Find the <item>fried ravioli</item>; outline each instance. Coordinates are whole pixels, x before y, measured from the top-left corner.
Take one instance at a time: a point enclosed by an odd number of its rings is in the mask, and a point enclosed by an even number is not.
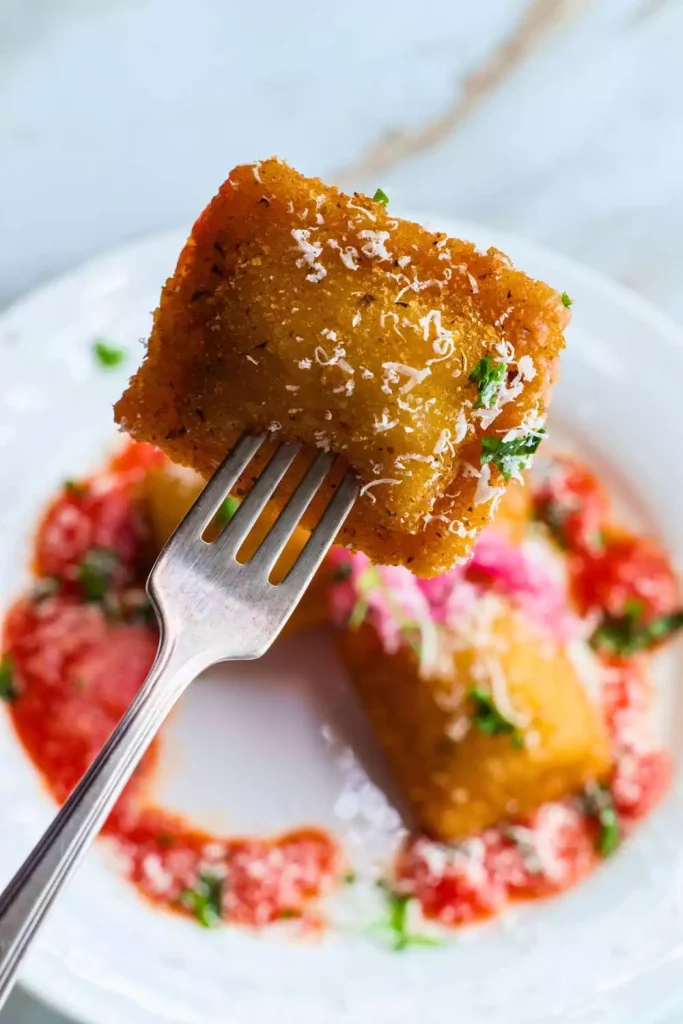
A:
[[[491,597],[477,604],[473,620],[465,617],[460,630],[450,636],[447,656],[436,671],[421,672],[414,651],[406,645],[388,654],[371,625],[340,633],[341,652],[352,681],[397,780],[420,825],[433,837],[449,842],[474,834],[507,818],[530,815],[539,805],[579,792],[585,783],[609,776],[611,757],[605,726],[565,650],[501,600]],[[497,717],[490,694],[504,701],[510,721]]]
[[[379,563],[407,565],[416,575],[439,575],[467,556],[480,529],[490,520],[509,480],[520,475],[540,440],[549,393],[569,314],[557,292],[514,269],[506,255],[492,248],[483,255],[474,246],[393,217],[383,203],[357,194],[348,196],[273,159],[236,168],[196,222],[157,308],[146,358],[116,407],[116,419],[134,438],[155,443],[175,461],[209,477],[243,431],[270,430],[273,445],[285,439],[304,443],[299,472],[317,449],[336,451],[356,470],[363,488],[339,539]],[[264,450],[240,484],[246,490],[268,455]],[[323,496],[310,514],[319,515]]]

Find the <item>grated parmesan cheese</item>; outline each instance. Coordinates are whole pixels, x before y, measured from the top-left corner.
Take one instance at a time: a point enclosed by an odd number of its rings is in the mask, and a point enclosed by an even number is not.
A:
[[[440,455],[447,451],[452,455],[454,455],[454,445],[451,439],[451,432],[447,429],[443,429],[440,433],[439,437],[433,450],[433,455]]]
[[[377,221],[375,215],[365,208],[361,206],[354,204],[349,200],[346,206],[350,209],[358,210],[360,212],[366,215],[373,223]]]
[[[328,245],[339,252],[340,259],[347,268],[354,271],[358,271],[358,265],[357,261],[359,257],[358,250],[352,246],[348,246],[343,249],[337,240],[328,240]]]
[[[383,368],[397,374],[402,374],[409,378],[399,389],[400,393],[406,393],[410,391],[428,377],[431,373],[430,367],[426,367],[420,370],[414,368],[403,363],[391,362],[383,362]]]
[[[530,382],[536,377],[537,372],[532,359],[530,355],[523,355],[517,362],[518,370],[521,375],[523,380]]]
[[[375,258],[381,261],[388,260],[392,258],[391,254],[386,250],[386,242],[390,237],[390,232],[386,231],[376,231],[365,229],[358,233],[359,238],[366,240],[366,244],[362,246],[361,252],[369,258]]]
[[[368,493],[368,495],[374,504],[376,501],[374,494],[370,493],[370,489],[381,484],[394,485],[401,483],[398,479],[388,478],[381,479],[370,481],[362,486],[359,492],[360,497]]]
[[[291,234],[297,244],[298,250],[303,254],[297,261],[297,266],[308,266],[312,272],[306,275],[306,280],[316,283],[323,279],[328,272],[318,260],[322,253],[322,244],[310,240],[311,231],[307,229],[292,229]]]
[[[455,444],[460,444],[464,439],[469,429],[467,420],[464,409],[461,409],[457,418],[454,440]]]
[[[374,418],[374,424],[373,424],[375,432],[382,432],[393,428],[398,425],[398,420],[389,420],[388,414],[388,410],[385,408],[382,413],[381,419]]]
[[[170,892],[173,887],[174,881],[173,875],[166,870],[159,856],[155,854],[148,854],[143,860],[141,866],[146,881],[150,889],[156,894],[161,896]]]

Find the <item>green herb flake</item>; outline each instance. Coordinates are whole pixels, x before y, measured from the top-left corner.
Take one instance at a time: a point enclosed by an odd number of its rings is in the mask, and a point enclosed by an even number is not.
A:
[[[200,924],[206,928],[213,928],[220,924],[222,913],[222,903],[225,886],[225,879],[203,871],[199,876],[196,887],[192,889],[185,889],[180,897],[180,902],[192,912]]]
[[[566,308],[570,308],[573,303],[573,299],[571,299],[567,292],[563,291],[561,294],[561,299],[562,303]]]
[[[409,906],[414,897],[396,892],[382,882],[378,882],[378,887],[383,890],[387,903],[387,915],[369,927],[369,932],[381,937],[393,951],[399,952],[411,947],[436,947],[443,944],[439,938],[409,931]]]
[[[518,726],[500,711],[491,695],[476,685],[469,690],[469,695],[474,705],[472,720],[474,724],[482,733],[492,736],[506,734],[510,735],[513,745],[520,749],[524,747],[524,737]]]
[[[491,436],[483,436],[482,441],[482,448],[480,462],[484,465],[492,462],[500,471],[507,483],[513,476],[519,476],[522,471],[528,468],[532,456],[536,452],[545,433],[544,428],[507,441],[502,438]]]
[[[671,637],[683,627],[683,608],[666,615],[659,616],[646,623],[640,621],[643,610],[642,602],[630,601],[626,603],[624,614],[620,616],[604,615],[602,620],[590,638],[590,644],[596,651],[628,657],[642,651],[650,649]]]
[[[279,910],[277,915],[279,920],[284,920],[297,919],[301,918],[301,912],[293,908],[283,908]]]
[[[356,581],[357,590],[358,594],[356,602],[352,610],[346,627],[351,631],[357,631],[365,620],[369,609],[369,592],[375,587],[379,586],[381,582],[379,574],[375,567],[370,566],[363,573],[359,575]]]
[[[99,603],[103,602],[112,583],[113,576],[120,564],[119,556],[115,551],[103,548],[92,548],[86,555],[78,567],[78,578],[82,596],[86,601]]]
[[[388,205],[389,199],[387,195],[381,188],[378,188],[372,198],[376,202],[384,206]]]
[[[596,839],[596,849],[603,858],[611,856],[619,846],[621,841],[621,829],[619,819],[610,790],[606,786],[596,783],[589,783],[584,790],[582,801],[584,813],[596,821],[599,827]]]
[[[240,505],[240,500],[232,496],[228,496],[221,505],[216,515],[216,520],[219,526],[225,526],[231,521]]]
[[[14,664],[11,655],[5,654],[0,661],[0,700],[9,703],[14,702],[18,695],[14,677]]]
[[[634,597],[629,597],[624,604],[624,614],[631,617],[636,620],[642,619],[645,613],[646,609],[645,603],[642,599]]]
[[[126,349],[112,344],[101,338],[94,340],[92,347],[93,355],[98,365],[105,369],[114,369],[121,365],[126,359]]]
[[[478,385],[478,396],[474,408],[491,408],[494,404],[506,376],[507,366],[503,361],[495,362],[492,357],[487,355],[478,361],[469,376],[469,381]]]
[[[357,631],[361,626],[365,620],[369,609],[369,603],[364,594],[359,596],[352,610],[346,627],[353,632]]]
[[[353,885],[357,880],[357,873],[353,870],[347,870],[342,877],[343,883],[347,885]]]
[[[376,567],[370,565],[356,580],[358,596],[347,623],[347,628],[352,631],[359,629],[366,619],[370,606],[369,597],[372,590],[378,590],[384,599],[402,634],[405,641],[411,648],[419,659],[422,655],[424,626],[419,622],[408,618],[396,600],[395,596],[389,588],[384,585],[382,578]]]
[[[176,841],[176,837],[169,833],[159,833],[157,837],[157,842],[161,849],[166,849],[170,848],[174,846]]]

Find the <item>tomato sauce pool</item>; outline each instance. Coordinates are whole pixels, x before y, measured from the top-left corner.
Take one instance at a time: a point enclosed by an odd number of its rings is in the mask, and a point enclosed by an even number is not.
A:
[[[671,761],[648,738],[646,721],[652,699],[647,677],[647,650],[665,636],[677,613],[678,586],[665,555],[654,543],[612,527],[606,496],[590,473],[574,461],[560,460],[535,492],[536,515],[555,535],[567,557],[577,607],[601,615],[603,634],[596,648],[607,669],[602,703],[616,752],[610,789],[591,805],[577,801],[543,805],[531,819],[494,828],[450,848],[417,834],[404,842],[384,888],[390,900],[418,900],[424,914],[446,925],[458,925],[497,913],[511,900],[534,898],[567,889],[590,870],[612,842],[652,807],[668,784]],[[143,588],[154,555],[139,494],[145,473],[165,458],[148,444],[129,444],[100,473],[85,481],[67,482],[39,523],[33,554],[34,586],[9,609],[5,619],[0,689],[20,741],[57,802],[63,802],[101,748],[140,687],[154,660],[159,635]],[[302,829],[272,838],[234,838],[209,834],[147,799],[148,783],[157,759],[157,740],[151,746],[102,830],[115,847],[126,875],[147,899],[211,926],[222,920],[259,927],[289,917],[318,928],[320,898],[349,879],[337,840],[319,829]],[[605,832],[606,807],[617,830]],[[394,949],[409,944],[404,931]]]
[[[103,745],[145,679],[155,657],[159,636],[142,585],[151,560],[148,533],[136,493],[142,474],[162,457],[146,445],[129,446],[104,472],[82,483],[69,482],[44,515],[36,535],[34,564],[37,578],[33,591],[10,608],[4,624],[4,648],[11,660],[14,698],[8,705],[17,734],[57,802],[63,802]],[[113,840],[127,875],[148,899],[194,917],[207,927],[224,917],[234,923],[261,925],[287,917],[315,921],[314,903],[339,875],[341,859],[334,839],[314,828],[288,833],[271,840],[217,837],[192,827],[180,817],[148,802],[144,792],[158,755],[154,741],[102,830]]]

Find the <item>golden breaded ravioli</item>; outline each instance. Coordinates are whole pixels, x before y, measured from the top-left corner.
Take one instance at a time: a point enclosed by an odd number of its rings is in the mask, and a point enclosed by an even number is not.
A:
[[[403,563],[420,576],[440,574],[467,555],[479,530],[489,521],[509,479],[519,476],[539,443],[553,374],[569,315],[557,292],[514,269],[506,256],[493,248],[483,255],[472,245],[394,217],[384,203],[356,194],[350,197],[273,159],[235,169],[197,221],[160,299],[145,360],[116,407],[116,419],[134,438],[155,443],[175,461],[210,476],[242,431],[269,429],[275,442],[293,438],[307,445],[302,463],[317,449],[338,451],[358,473],[363,490],[339,540],[365,552],[377,563]]]

